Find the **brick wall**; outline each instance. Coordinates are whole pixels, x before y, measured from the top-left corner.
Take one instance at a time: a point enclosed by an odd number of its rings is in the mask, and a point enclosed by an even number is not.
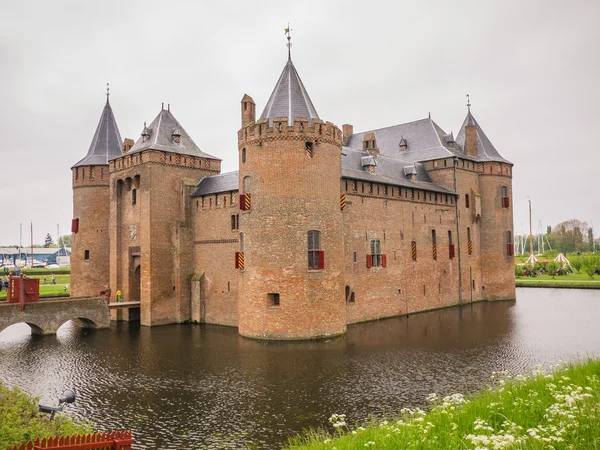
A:
[[[109,171],[108,166],[85,166],[73,168],[72,173],[73,197],[73,219],[79,219],[79,231],[73,234],[71,261],[71,296],[77,297],[88,296],[98,296],[109,283],[109,229],[108,225],[109,209]],[[85,260],[85,250],[89,250],[89,259]]]

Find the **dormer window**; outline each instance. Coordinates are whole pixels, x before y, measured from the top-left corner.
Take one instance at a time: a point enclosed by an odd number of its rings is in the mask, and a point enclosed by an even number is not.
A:
[[[150,130],[147,128],[146,123],[145,121],[143,130],[141,134],[142,138],[142,142],[144,143],[148,141],[150,134]]]
[[[403,151],[407,150],[407,142],[406,140],[402,135],[399,143],[399,147],[401,151]]]
[[[176,126],[172,133],[172,137],[174,142],[176,143],[180,143],[181,133],[181,132],[178,126]]]

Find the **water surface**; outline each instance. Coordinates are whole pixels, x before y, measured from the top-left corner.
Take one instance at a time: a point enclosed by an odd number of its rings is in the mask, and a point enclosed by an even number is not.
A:
[[[176,325],[150,328],[125,323],[113,324],[110,330],[81,330],[68,321],[55,336],[41,337],[30,335],[28,325],[18,324],[0,333],[0,380],[40,396],[43,403],[53,404],[66,386],[75,389],[79,399],[68,410],[74,416],[91,420],[97,429],[133,429],[138,449],[255,448],[280,448],[288,437],[308,427],[325,426],[331,413],[346,413],[351,424],[368,418],[389,415],[406,406],[423,406],[428,393],[473,392],[488,383],[491,372],[507,369],[517,374],[562,360],[570,361],[600,354],[600,291],[520,288],[516,301],[485,303],[351,326],[344,337],[319,342],[262,342],[241,338],[233,327]]]

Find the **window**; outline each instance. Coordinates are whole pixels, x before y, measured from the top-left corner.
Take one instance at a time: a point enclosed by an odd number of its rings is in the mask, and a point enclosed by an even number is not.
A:
[[[245,176],[243,179],[243,189],[244,193],[240,195],[240,209],[245,211],[251,209],[251,193],[250,195],[251,187],[251,180],[250,176]]]
[[[506,186],[502,186],[501,189],[501,206],[504,208],[509,208],[510,206],[510,200],[508,194],[508,190]]]
[[[436,231],[434,230],[432,230],[432,250],[433,260],[436,261],[437,261],[437,248],[436,235]]]
[[[305,142],[306,155],[310,158],[314,157],[313,156],[313,143],[309,141]]]
[[[351,303],[355,303],[355,294],[353,291],[350,296],[349,302]]]
[[[370,254],[367,255],[367,268],[376,267],[386,267],[386,255],[381,253],[381,244],[379,239],[370,241]]]
[[[242,163],[246,163],[246,148],[243,148],[242,151],[242,155],[241,157]]]
[[[234,214],[236,215],[231,215],[231,229],[233,230],[237,230],[239,227],[239,214]]]
[[[251,191],[251,180],[250,176],[245,176],[243,180],[243,187],[244,193],[250,193]]]
[[[473,247],[471,237],[471,232],[470,227],[467,227],[467,236],[468,250],[468,254],[471,255],[472,253]]]
[[[320,231],[308,231],[308,270],[324,269],[324,252],[320,250]]]
[[[280,305],[280,294],[278,293],[269,293],[268,295],[267,293],[267,298],[268,306],[271,307],[275,307]]]
[[[136,189],[132,189],[132,205],[136,205],[137,201],[137,191]]]
[[[449,251],[449,258],[451,259],[455,257],[455,248],[452,239],[452,233],[449,229],[448,233]]]
[[[346,302],[349,302],[350,300],[351,294],[351,290],[350,286],[346,285],[345,290],[345,294]]]
[[[507,252],[507,256],[513,256],[514,254],[514,249],[513,244],[512,235],[511,231],[507,231],[506,234],[506,242]]]
[[[465,197],[465,206],[466,208],[470,208],[470,199],[469,194],[466,194]]]
[[[90,252],[89,250],[85,250],[84,253],[84,259],[85,261],[89,261],[90,256]]]

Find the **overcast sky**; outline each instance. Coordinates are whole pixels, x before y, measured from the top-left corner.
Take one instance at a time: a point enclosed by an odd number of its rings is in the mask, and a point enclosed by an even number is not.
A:
[[[202,150],[223,159],[223,171],[237,170],[237,131],[240,126],[240,100],[245,92],[254,97],[260,114],[287,60],[284,27],[292,24],[292,58],[321,118],[338,124],[351,123],[357,132],[425,118],[429,112],[440,127],[456,135],[466,113],[466,92],[471,95],[473,114],[501,154],[515,164],[513,181],[515,233],[528,230],[527,196],[533,201],[534,232],[540,219],[545,226],[575,217],[593,224],[600,235],[600,150],[594,140],[600,126],[600,1],[552,1],[337,1],[269,2],[251,1],[102,1],[0,0],[0,218],[0,245],[18,243],[20,222],[27,231],[22,243],[29,243],[29,222],[34,221],[34,241],[42,244],[46,232],[55,237],[58,222],[64,235],[69,232],[72,213],[71,166],[86,154],[105,103],[105,83],[111,82],[111,103],[122,137],[138,138],[144,121],[152,122],[164,101]]]

